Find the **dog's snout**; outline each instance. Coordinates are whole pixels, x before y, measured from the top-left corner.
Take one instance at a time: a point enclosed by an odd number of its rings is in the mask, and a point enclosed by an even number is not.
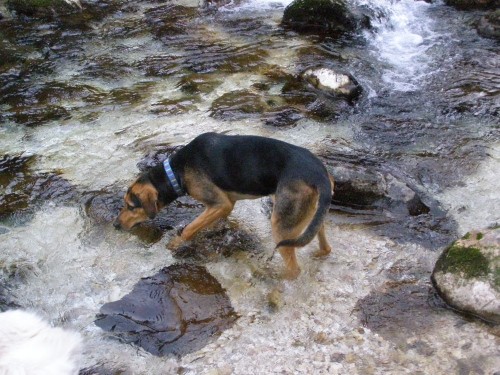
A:
[[[118,219],[114,221],[113,224],[114,228],[118,230],[121,229],[121,225]]]

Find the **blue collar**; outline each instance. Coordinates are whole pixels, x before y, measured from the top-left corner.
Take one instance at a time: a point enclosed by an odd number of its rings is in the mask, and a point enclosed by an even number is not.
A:
[[[170,160],[166,159],[163,163],[166,174],[168,180],[175,192],[178,196],[183,196],[184,192],[177,180],[173,171],[170,165]]]

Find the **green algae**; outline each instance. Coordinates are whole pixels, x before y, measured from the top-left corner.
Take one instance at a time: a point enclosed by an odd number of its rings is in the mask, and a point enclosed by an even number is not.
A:
[[[461,273],[466,278],[473,278],[487,275],[489,271],[489,261],[481,252],[481,250],[475,247],[465,247],[454,244],[450,247],[438,261],[435,269],[448,273]]]

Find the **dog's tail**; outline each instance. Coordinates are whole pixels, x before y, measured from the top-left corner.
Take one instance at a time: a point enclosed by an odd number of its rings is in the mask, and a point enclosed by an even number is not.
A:
[[[329,174],[329,181],[324,183],[317,187],[319,191],[318,207],[309,225],[303,233],[297,239],[288,239],[280,241],[276,246],[276,249],[280,247],[302,247],[311,242],[314,237],[318,232],[323,224],[323,220],[329,209],[333,193],[334,182],[333,177]]]

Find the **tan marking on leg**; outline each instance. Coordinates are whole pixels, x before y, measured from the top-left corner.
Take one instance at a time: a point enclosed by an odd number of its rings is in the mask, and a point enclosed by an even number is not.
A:
[[[316,210],[318,197],[317,192],[303,182],[298,182],[292,186],[287,186],[281,189],[276,195],[271,220],[274,240],[278,244],[281,240],[298,238],[310,222]],[[285,270],[283,277],[287,279],[295,279],[300,273],[300,268],[297,262],[295,252],[296,248],[292,247],[282,247],[278,249],[285,263]]]
[[[317,236],[318,238],[320,247],[318,251],[317,251],[312,255],[315,257],[323,257],[327,255],[331,252],[331,247],[328,243],[325,232],[325,224],[323,224],[319,231]]]
[[[233,206],[232,204],[229,206],[223,206],[209,207],[199,216],[195,220],[185,227],[181,234],[181,238],[186,241],[191,239],[196,233],[214,223],[216,220],[227,217],[232,210]]]
[[[188,193],[195,199],[203,203],[206,207],[205,211],[189,224],[185,227],[180,236],[174,238],[171,242],[173,246],[178,246],[184,241],[188,241],[197,233],[201,230],[206,228],[217,221],[219,219],[227,217],[231,212],[234,206],[234,201],[230,199],[227,193],[218,187],[206,176],[202,173],[197,172],[193,170],[186,170],[184,174],[184,180]]]
[[[282,247],[278,249],[282,257],[285,264],[285,270],[283,274],[283,278],[288,279],[293,279],[297,278],[301,271],[297,261],[294,247]]]

